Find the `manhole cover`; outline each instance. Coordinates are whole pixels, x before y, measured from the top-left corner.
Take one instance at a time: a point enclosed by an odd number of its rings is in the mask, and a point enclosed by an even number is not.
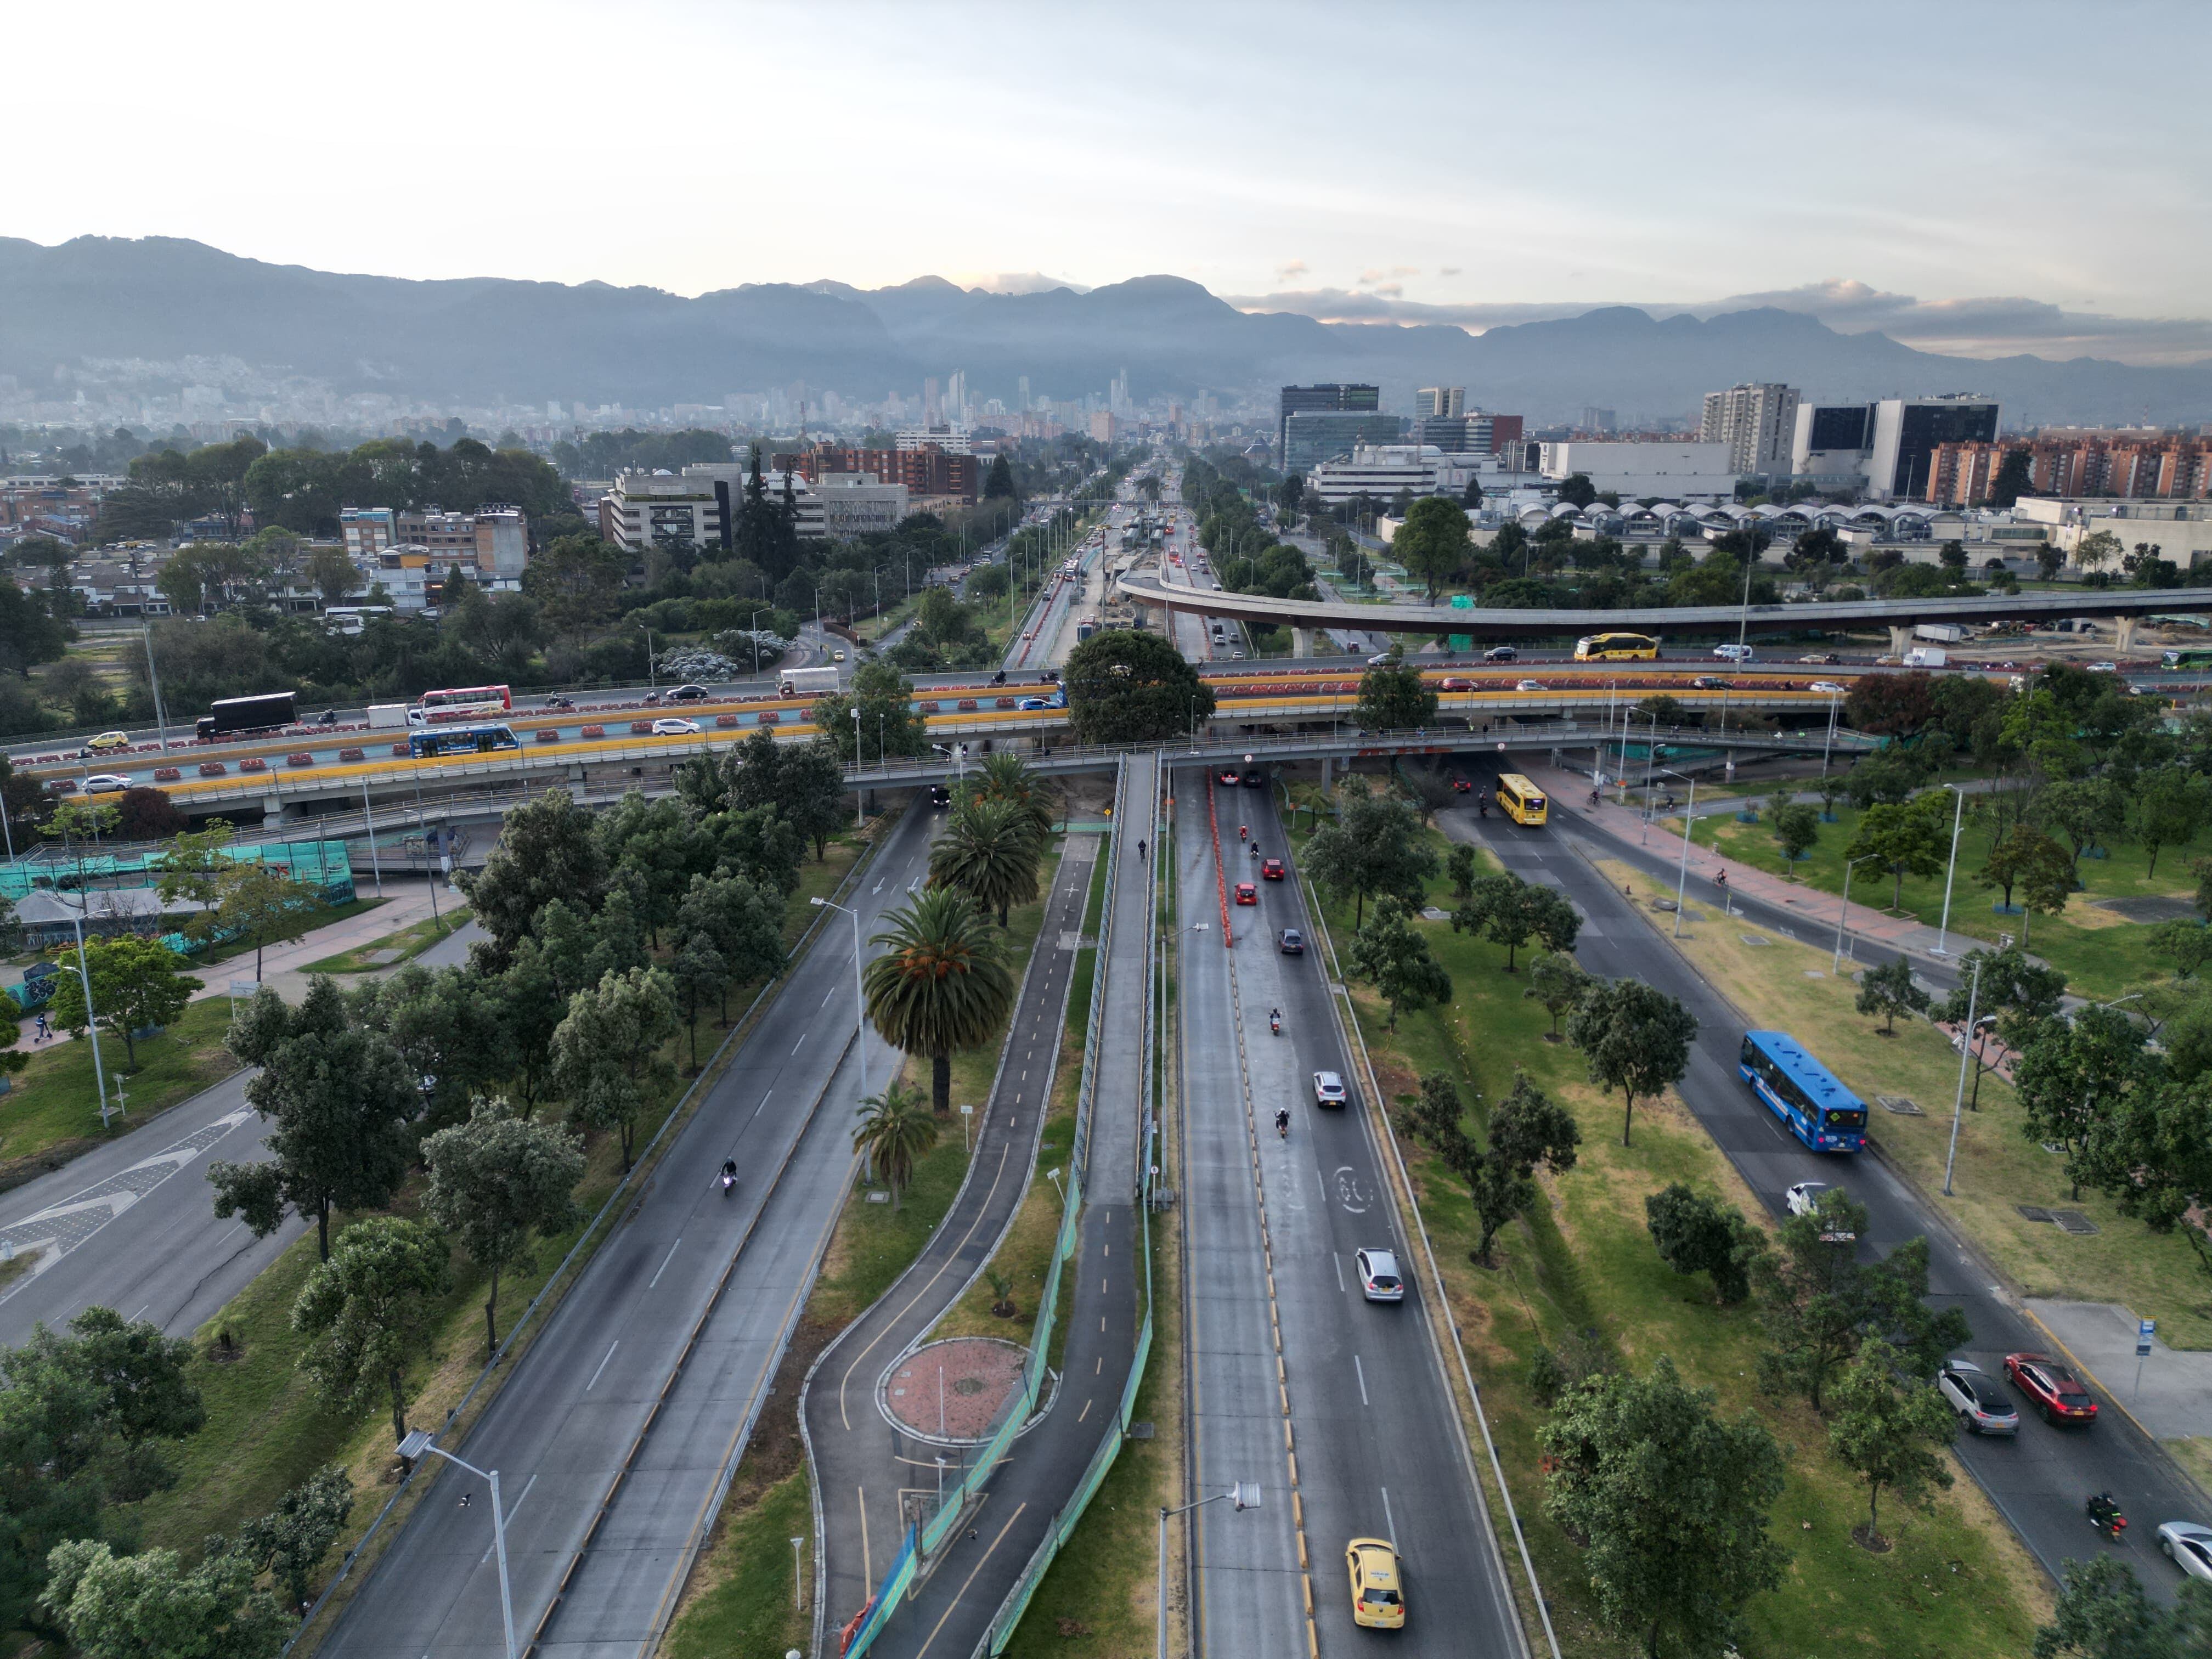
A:
[[[2032,1223],[2051,1223],[2053,1219],[2052,1212],[2046,1208],[2030,1206],[2016,1206],[2016,1211],[2023,1218]]]
[[[2081,1212],[2070,1210],[2057,1210],[2051,1212],[2051,1218],[2063,1231],[2073,1236],[2092,1236],[2099,1233],[2100,1229]]]
[[[1745,945],[1754,947],[1764,947],[1771,945],[1773,941],[1763,935],[1743,933],[1738,936]]]
[[[1890,1095],[1879,1095],[1876,1102],[1886,1110],[1894,1115],[1925,1115],[1921,1108],[1909,1097]]]

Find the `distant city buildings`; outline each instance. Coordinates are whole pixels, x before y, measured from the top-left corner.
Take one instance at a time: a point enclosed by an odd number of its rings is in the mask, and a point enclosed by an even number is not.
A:
[[[1657,498],[1671,501],[1733,499],[1738,476],[1725,443],[1618,442],[1572,441],[1541,443],[1539,467],[1545,478],[1561,481],[1578,473],[1586,476],[1595,490],[1618,493],[1624,501]]]
[[[397,510],[390,507],[343,507],[338,514],[343,545],[347,555],[358,564],[399,542]]]
[[[1421,387],[1416,393],[1415,418],[1419,419],[1436,417],[1456,418],[1465,415],[1465,388],[1457,386],[1445,387]]]
[[[1323,461],[1349,454],[1362,446],[1391,445],[1401,442],[1408,422],[1401,416],[1377,412],[1299,411],[1288,415],[1282,422],[1281,464],[1284,472],[1307,472]]]
[[[1857,488],[1875,501],[1926,500],[1936,474],[1937,452],[1947,444],[1991,443],[1996,436],[2000,407],[1995,399],[1972,394],[1945,394],[1921,398],[1890,398],[1858,405],[1799,404],[1792,439],[1790,471],[1801,479],[1828,488]]]
[[[1698,442],[1725,445],[1738,474],[1776,475],[1790,470],[1800,392],[1781,383],[1742,383],[1721,392],[1709,392],[1704,397]]]
[[[1379,387],[1364,383],[1331,383],[1306,386],[1285,386],[1279,389],[1275,455],[1285,471],[1302,470],[1289,459],[1290,422],[1296,415],[1322,413],[1371,413],[1380,411]],[[1333,450],[1308,459],[1307,465],[1339,452]],[[1381,441],[1379,438],[1364,435],[1352,441]],[[1347,453],[1352,444],[1348,442],[1340,447]]]
[[[811,482],[832,474],[871,475],[880,483],[902,485],[908,494],[910,512],[930,510],[931,505],[971,505],[979,498],[981,467],[962,435],[959,453],[949,451],[936,436],[908,447],[902,434],[900,446],[894,451],[822,443],[796,454],[777,454],[773,458],[776,466],[793,468],[800,477]]]
[[[1972,506],[1985,498],[2007,453],[2026,451],[2030,486],[2033,493],[2063,498],[2106,496],[2142,500],[2202,500],[2212,496],[2212,441],[2203,436],[2123,429],[2113,431],[2045,431],[2026,438],[1989,442],[1950,443],[1939,447],[1932,473],[1929,499]]]

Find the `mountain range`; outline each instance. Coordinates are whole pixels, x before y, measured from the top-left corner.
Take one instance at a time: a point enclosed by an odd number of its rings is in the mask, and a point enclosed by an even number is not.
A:
[[[1701,319],[1616,307],[1471,334],[1455,326],[1323,323],[1299,314],[1243,312],[1189,280],[1152,275],[1092,289],[971,290],[933,276],[873,290],[834,283],[744,285],[688,298],[651,289],[483,278],[423,281],[325,272],[240,258],[191,240],[84,238],[55,246],[0,238],[0,373],[30,388],[84,376],[154,385],[207,378],[209,362],[240,366],[262,380],[296,380],[463,406],[495,403],[720,404],[727,392],[803,383],[868,401],[963,370],[973,396],[1012,398],[1020,375],[1036,396],[1079,398],[1126,369],[1133,397],[1265,394],[1281,383],[1366,380],[1382,386],[1385,407],[1407,408],[1416,386],[1463,385],[1471,404],[1547,422],[1601,404],[1633,420],[1694,413],[1703,392],[1743,380],[1784,380],[1820,402],[1971,391],[2000,398],[2007,426],[2212,422],[2212,365],[2140,367],[2093,358],[1960,358],[1917,351],[1877,333],[1839,333],[1812,317],[1763,307]]]

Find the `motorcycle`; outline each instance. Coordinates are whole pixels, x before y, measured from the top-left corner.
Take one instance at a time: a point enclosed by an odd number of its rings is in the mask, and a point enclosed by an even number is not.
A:
[[[2091,1525],[2112,1543],[2120,1542],[2129,1523],[2116,1502],[2107,1494],[2100,1493],[2089,1498],[2084,1511]]]
[[[720,1175],[720,1189],[726,1196],[733,1191],[737,1183],[737,1173],[733,1167],[725,1165]]]
[[[1276,1124],[1279,1133],[1279,1138],[1286,1139],[1289,1118],[1287,1110],[1279,1110],[1276,1118]]]
[[[1278,1036],[1281,1034],[1281,1018],[1279,1012],[1271,1010],[1269,1019],[1270,1029],[1273,1035]]]

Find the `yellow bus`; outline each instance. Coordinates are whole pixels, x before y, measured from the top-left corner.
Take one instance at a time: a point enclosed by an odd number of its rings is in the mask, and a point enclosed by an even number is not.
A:
[[[1611,632],[1581,638],[1577,644],[1573,658],[1578,661],[1626,660],[1655,660],[1658,655],[1658,641],[1653,637],[1628,632]]]
[[[1539,788],[1526,776],[1516,773],[1499,775],[1495,798],[1502,810],[1516,822],[1522,824],[1540,826],[1546,823],[1547,816],[1547,799]]]

